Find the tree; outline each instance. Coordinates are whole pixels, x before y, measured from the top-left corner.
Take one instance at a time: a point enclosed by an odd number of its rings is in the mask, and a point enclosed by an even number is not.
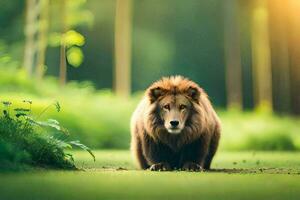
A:
[[[37,49],[37,44],[35,38],[38,29],[37,22],[38,10],[39,8],[37,4],[38,0],[26,0],[26,9],[25,14],[26,12],[25,32],[25,48],[24,53],[23,66],[29,76],[32,76],[33,70],[35,63],[35,56]]]
[[[60,7],[60,13],[61,31],[61,36],[62,34],[60,45],[60,64],[59,77],[59,81],[61,86],[65,85],[67,77],[67,72],[66,53],[66,46],[65,39],[63,36],[67,31],[68,30],[67,25],[67,16],[66,14],[67,0],[61,0]]]
[[[277,112],[284,113],[288,113],[290,110],[290,79],[289,60],[288,37],[288,24],[286,23],[288,20],[288,1],[271,0],[268,5],[270,12],[270,22],[269,24],[270,32],[272,68],[273,96],[273,100],[274,108]]]
[[[44,68],[45,62],[46,50],[48,43],[48,22],[49,18],[48,14],[49,6],[49,0],[40,0],[39,4],[40,10],[39,25],[38,40],[37,42],[38,46],[37,53],[37,57],[36,76],[38,80],[41,80],[43,78],[44,72],[45,71]]]
[[[300,17],[299,13],[300,7],[300,2],[297,0],[290,0],[289,3],[288,7],[289,17],[289,42],[290,64],[290,69],[291,89],[290,87],[291,101],[292,113],[299,115],[300,115],[300,61],[300,29],[299,20],[300,22]]]
[[[88,10],[84,8],[85,1],[79,0],[67,1],[69,0],[51,0],[52,5],[59,5],[60,9],[60,14],[58,19],[53,16],[54,20],[52,19],[54,25],[54,29],[56,29],[55,25],[58,24],[60,27],[60,33],[49,31],[49,20],[50,0],[27,0],[25,33],[26,39],[24,57],[24,66],[29,75],[32,76],[34,69],[37,79],[42,79],[45,71],[45,64],[46,50],[48,45],[48,41],[50,41],[50,45],[56,47],[60,46],[60,66],[59,81],[62,86],[66,83],[67,69],[67,61],[72,66],[77,67],[83,62],[83,54],[80,48],[85,42],[84,37],[79,33],[71,29],[79,25],[91,24],[93,15]]]
[[[57,30],[50,33],[49,40],[51,46],[60,48],[60,54],[59,77],[59,82],[61,86],[65,85],[67,81],[67,67],[70,66],[75,67],[79,67],[82,63],[84,58],[83,53],[81,48],[85,43],[85,39],[83,35],[73,29],[80,26],[92,25],[93,21],[93,15],[89,10],[85,8],[86,1],[78,0],[71,0],[73,1],[65,0],[52,0],[53,6],[57,6],[59,11],[59,16],[53,16],[54,20],[55,18],[52,29]],[[59,30],[59,32],[56,31]]]
[[[268,23],[268,19],[267,0],[254,0],[254,6],[252,14],[252,30],[251,37],[252,51],[253,71],[254,99],[255,107],[259,109],[263,109],[265,111],[272,111],[272,83],[271,68],[270,49],[269,36]]]
[[[26,11],[25,34],[25,43],[24,58],[23,65],[26,70],[28,75],[32,77],[34,70],[37,79],[42,79],[44,71],[45,59],[46,50],[48,41],[47,35],[48,29],[48,12],[49,0],[26,0]]]
[[[240,44],[238,15],[237,10],[238,12],[238,5],[236,0],[228,0],[224,5],[224,31],[225,53],[226,77],[227,104],[228,108],[234,108],[241,109],[243,104],[242,97],[242,80],[241,59]]]
[[[117,0],[116,3],[115,26],[115,58],[114,81],[114,88],[117,95],[125,97],[129,96],[130,92],[131,84],[131,55],[131,7],[132,0]]]

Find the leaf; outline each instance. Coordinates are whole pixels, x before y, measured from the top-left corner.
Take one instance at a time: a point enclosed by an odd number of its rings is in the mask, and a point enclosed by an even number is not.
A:
[[[29,112],[30,110],[31,109],[19,108],[18,108],[13,109],[17,112]]]
[[[30,113],[30,109],[20,108],[16,108],[13,110],[17,113],[14,115],[18,118],[22,116],[27,116],[28,114],[29,111]]]
[[[48,127],[56,129],[56,130],[61,132],[67,135],[69,135],[69,134],[68,130],[60,126],[59,122],[58,121],[53,119],[49,119],[46,121],[37,121],[31,118],[32,117],[27,117],[27,118],[31,124],[36,125],[43,127]]]
[[[85,40],[84,36],[77,32],[73,30],[71,30],[69,31],[63,35],[63,41],[66,45],[68,47],[75,45],[78,46],[83,46],[85,42]]]
[[[69,142],[70,144],[80,148],[88,152],[93,158],[94,162],[96,161],[95,155],[93,153],[90,148],[81,143],[79,143],[81,142],[77,140],[75,141],[71,141]]]
[[[48,139],[49,140],[53,142],[61,148],[64,149],[72,149],[72,147],[69,143],[62,140],[56,138],[52,136],[49,136]]]
[[[22,116],[27,116],[27,113],[25,113],[21,112],[14,115],[18,118]]]
[[[3,114],[5,117],[9,117],[8,111],[7,110],[3,110]]]
[[[67,50],[67,57],[68,63],[74,67],[78,67],[82,64],[84,56],[81,49],[77,47],[72,47]]]
[[[70,47],[75,45],[78,46],[83,46],[85,43],[85,39],[83,35],[78,32],[74,31],[75,30],[71,30],[63,34],[56,32],[50,34],[48,42],[50,46],[55,47],[59,46],[64,43],[67,47]]]
[[[66,155],[73,163],[75,161],[73,155],[69,153],[66,153]]]
[[[30,100],[23,100],[24,103],[27,103],[32,104],[32,101]]]
[[[58,101],[57,100],[54,104],[58,113],[59,111],[60,113],[61,107]]]
[[[53,105],[54,105],[58,113],[59,111],[60,113],[61,108],[59,103],[60,102],[56,101],[54,103],[49,105],[41,111],[41,112],[38,116],[37,118],[39,118]]]
[[[2,101],[3,105],[6,106],[10,106],[12,103],[8,101]]]
[[[53,119],[48,119],[47,121],[53,124],[55,124],[59,125],[60,124],[57,120]]]

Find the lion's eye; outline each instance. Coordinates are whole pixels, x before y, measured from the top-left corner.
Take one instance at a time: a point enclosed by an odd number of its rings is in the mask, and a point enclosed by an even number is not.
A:
[[[164,105],[163,108],[167,110],[170,110],[170,105],[168,104],[166,105]]]
[[[181,104],[179,107],[180,110],[182,110],[186,109],[186,105]]]

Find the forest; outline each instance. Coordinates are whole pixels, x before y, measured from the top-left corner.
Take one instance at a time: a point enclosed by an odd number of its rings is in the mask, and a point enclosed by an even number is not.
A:
[[[298,180],[300,172],[300,22],[300,1],[296,0],[185,0],[0,0],[0,180],[0,199],[130,199],[154,199],[198,199],[204,195],[208,199],[266,199],[297,199],[300,193]],[[138,170],[130,154],[130,119],[145,91],[153,82],[174,75],[181,75],[199,84],[207,93],[222,123],[222,133],[218,152],[212,166],[212,171],[198,173],[177,171],[160,173]],[[244,196],[245,192],[255,195]],[[69,190],[62,189],[65,184]],[[27,181],[33,185],[25,185]],[[241,186],[248,184],[249,188]]]

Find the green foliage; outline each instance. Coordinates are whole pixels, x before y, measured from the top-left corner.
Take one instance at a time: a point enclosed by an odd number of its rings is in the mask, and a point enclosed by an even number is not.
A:
[[[291,136],[283,133],[279,133],[273,132],[275,133],[266,133],[258,136],[256,135],[249,135],[245,142],[244,147],[247,151],[248,149],[255,150],[263,150],[268,151],[272,150],[283,151],[292,151],[296,149],[293,140]]]
[[[80,47],[84,45],[85,41],[85,40],[84,36],[77,32],[73,30],[70,30],[62,36],[62,43],[64,43],[66,45],[67,49],[67,57],[68,63],[74,67],[78,67],[82,64],[84,57],[83,53]]]
[[[73,30],[71,30],[69,31],[63,35],[62,42],[65,43],[67,47],[70,47],[74,45],[79,46],[83,46],[85,42],[85,40],[84,36],[77,32]]]
[[[56,21],[56,25],[54,22],[54,31],[51,30],[49,36],[49,45],[53,47],[60,47],[63,43],[66,47],[66,53],[68,64],[74,67],[79,67],[83,63],[84,57],[83,52],[81,48],[85,43],[85,37],[80,33],[74,30],[79,27],[90,26],[93,24],[93,15],[86,7],[86,0],[76,0],[72,1],[67,1],[65,25],[68,30],[65,34],[61,34],[61,19],[56,18],[52,21]],[[60,1],[53,1],[54,10],[58,8],[54,7],[56,6],[60,7]]]
[[[78,140],[92,148],[129,149],[130,137],[129,123],[131,115],[137,104],[140,99],[141,95],[137,94],[133,97],[128,99],[124,99],[117,97],[109,91],[105,90],[95,90],[93,86],[87,82],[71,82],[61,89],[57,84],[57,80],[49,77],[38,84],[22,75],[19,71],[6,71],[0,69],[0,93],[2,99],[8,99],[15,102],[16,108],[22,108],[31,109],[33,113],[41,113],[47,107],[47,117],[54,120],[49,120],[42,115],[38,117],[37,121],[45,123],[52,127],[51,130],[62,131],[69,130],[72,134],[69,136],[71,140]],[[300,137],[299,133],[300,119],[284,116],[278,116],[270,114],[265,114],[261,112],[249,112],[227,111],[218,110],[223,126],[222,136],[220,146],[220,150],[300,150]],[[57,123],[56,120],[63,124],[66,129],[60,130],[56,130]],[[35,103],[20,102],[19,99],[29,98]],[[63,110],[61,107],[56,100],[58,100],[63,106]],[[23,109],[17,112],[22,115]]]
[[[81,143],[79,142],[81,141],[76,140],[78,141],[71,141],[70,144],[74,146],[78,147],[86,151],[88,151],[93,158],[94,161],[96,161],[95,155],[93,153],[90,148]]]
[[[19,65],[19,63],[13,59],[9,52],[8,47],[8,45],[2,40],[0,40],[0,67],[4,67],[12,69],[16,69]]]
[[[269,113],[255,112],[247,112],[243,113],[234,111],[232,112],[220,112],[221,119],[223,124],[223,134],[221,142],[221,148],[228,150],[296,150],[300,150],[300,137],[299,133],[300,121],[298,118],[294,118],[285,116],[277,116]]]
[[[79,33],[74,30],[70,30],[64,34],[57,33],[55,32],[51,34],[49,38],[49,42],[50,46],[55,47],[57,47],[63,44],[66,46],[67,50],[66,49],[68,63],[74,67],[78,67],[82,64],[84,57],[81,47],[85,44],[85,39],[83,35]]]
[[[125,100],[116,97],[109,91],[97,91],[90,83],[84,82],[81,83],[73,82],[68,83],[63,89],[59,87],[55,79],[46,77],[44,81],[37,83],[29,79],[15,71],[15,75],[8,73],[9,79],[5,79],[4,70],[0,70],[0,93],[2,99],[8,99],[14,102],[16,106],[21,107],[25,104],[18,99],[30,98],[33,102],[32,107],[32,113],[42,113],[45,108],[49,107],[47,110],[47,117],[51,119],[55,119],[65,126],[65,128],[71,132],[70,138],[74,140],[79,140],[90,147],[105,148],[128,148],[129,144],[129,131],[128,122],[132,112],[137,102],[137,98]],[[57,100],[64,106],[58,114],[52,105],[55,100]],[[38,119],[47,122],[42,114]]]
[[[51,119],[44,121],[38,121],[31,116],[31,108],[32,101],[22,101],[25,103],[29,104],[30,108],[20,108],[18,107],[11,110],[12,103],[8,101],[3,101],[3,114],[0,118],[0,170],[18,170],[30,167],[44,167],[51,168],[72,169],[76,169],[72,154],[65,153],[65,149],[72,149],[72,145],[88,151],[95,160],[95,157],[89,148],[77,141],[67,141],[67,131],[61,126],[57,120]],[[57,110],[61,110],[59,105],[56,101],[55,105]]]
[[[83,26],[92,26],[94,19],[93,13],[88,9],[86,7],[87,0],[71,0],[73,1],[68,1],[68,8],[67,6],[68,14],[67,18],[68,20],[68,26],[72,27]]]
[[[67,57],[68,63],[75,67],[78,67],[82,64],[84,56],[82,50],[80,48],[76,47],[72,47],[68,49],[67,53]]]

